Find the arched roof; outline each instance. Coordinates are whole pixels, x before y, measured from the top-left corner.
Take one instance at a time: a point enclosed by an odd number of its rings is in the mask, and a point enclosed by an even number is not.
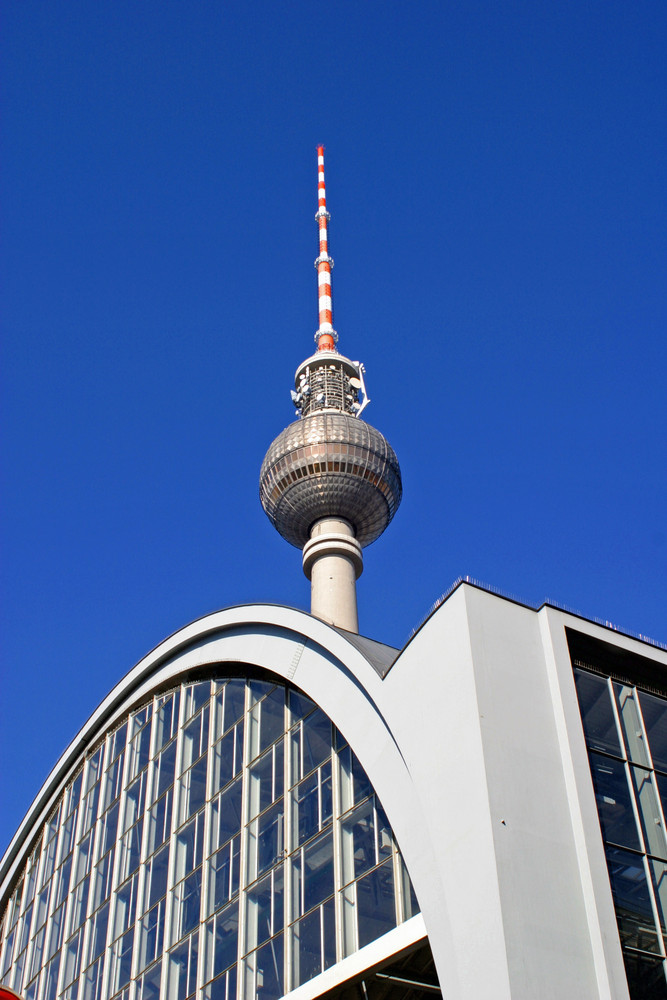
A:
[[[268,672],[299,687],[325,711],[355,749],[373,784],[382,776],[375,774],[378,759],[383,759],[382,772],[391,771],[396,781],[400,774],[408,787],[408,771],[380,706],[382,678],[396,652],[389,647],[345,633],[299,610],[277,605],[259,604],[237,606],[206,615],[173,633],[138,662],[107,695],[62,754],[39,791],[0,863],[0,899],[4,901],[30,850],[35,836],[62,790],[88,752],[129,712],[156,691],[173,685],[183,678],[215,665],[219,672],[228,663],[231,673],[248,670]]]

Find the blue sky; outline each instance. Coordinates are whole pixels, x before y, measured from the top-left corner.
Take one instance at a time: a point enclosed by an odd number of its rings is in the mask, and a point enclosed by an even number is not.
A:
[[[223,606],[259,600],[307,607],[309,596],[299,557],[272,529],[258,502],[258,467],[272,439],[294,418],[289,396],[294,369],[312,350],[317,318],[316,144],[325,143],[336,327],[342,352],[365,363],[372,402],[364,414],[393,443],[404,473],[404,501],[389,531],[367,551],[359,591],[361,631],[400,647],[437,597],[465,573],[537,606],[546,598],[667,643],[667,583],[665,346],[667,14],[664,4],[619,2],[307,3],[24,1],[5,5],[2,43],[2,398],[3,546],[0,850],[5,846],[56,759],[103,697],[142,655],[186,622]]]

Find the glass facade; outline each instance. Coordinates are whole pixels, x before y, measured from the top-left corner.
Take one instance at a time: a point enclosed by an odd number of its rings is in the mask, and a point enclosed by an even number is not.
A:
[[[632,1000],[660,1000],[667,997],[666,962],[667,922],[667,842],[665,816],[667,809],[667,699],[585,668],[583,664],[575,667],[575,680],[584,729],[621,942]]]
[[[326,715],[298,690],[280,683],[240,677],[185,683],[141,706],[89,753],[44,826],[11,895],[1,923],[0,981],[30,1000],[188,1000],[277,999],[418,912],[417,901],[384,811],[355,755]]]

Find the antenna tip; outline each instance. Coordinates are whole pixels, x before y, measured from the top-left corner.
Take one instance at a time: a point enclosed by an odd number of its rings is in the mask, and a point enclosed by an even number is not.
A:
[[[318,156],[322,156],[324,153],[324,149],[325,149],[324,145],[318,145],[317,148]]]

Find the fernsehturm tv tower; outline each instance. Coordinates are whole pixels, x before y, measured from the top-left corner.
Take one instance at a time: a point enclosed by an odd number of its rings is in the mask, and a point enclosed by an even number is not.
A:
[[[340,354],[337,349],[338,336],[333,327],[331,280],[333,261],[328,252],[328,220],[324,172],[324,146],[318,146],[318,204],[319,254],[315,262],[318,275],[319,327],[315,334],[317,352],[298,366],[292,396],[298,418],[275,439],[264,458],[260,475],[260,500],[269,518],[284,539],[303,550],[303,570],[311,582],[311,614],[351,632],[358,632],[356,582],[363,569],[362,549],[378,538],[390,522],[400,503],[402,492],[401,475],[397,457],[385,437],[360,417],[370,400],[366,391],[363,365]]]

